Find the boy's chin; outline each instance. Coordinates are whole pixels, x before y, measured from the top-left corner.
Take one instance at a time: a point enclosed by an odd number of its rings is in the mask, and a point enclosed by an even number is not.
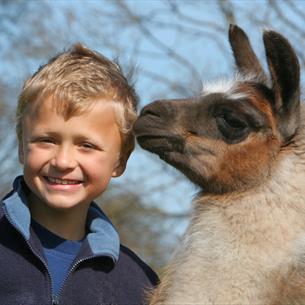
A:
[[[83,210],[87,211],[88,208],[91,202],[91,200],[86,199],[82,198],[78,198],[78,196],[74,196],[63,194],[55,194],[57,195],[51,194],[53,195],[39,196],[31,196],[30,203],[31,207],[37,210],[43,209],[50,212],[52,211],[57,212],[66,212],[74,210]]]

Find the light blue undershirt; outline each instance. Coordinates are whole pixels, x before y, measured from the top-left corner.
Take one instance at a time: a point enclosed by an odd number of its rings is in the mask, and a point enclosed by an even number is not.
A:
[[[58,295],[63,283],[80,248],[82,244],[82,241],[74,241],[66,240],[55,234],[51,232],[38,223],[32,219],[31,225],[41,242],[51,278],[52,282],[52,289],[54,295]]]

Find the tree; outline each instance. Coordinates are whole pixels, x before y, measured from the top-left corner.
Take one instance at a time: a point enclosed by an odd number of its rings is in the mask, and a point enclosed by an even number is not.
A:
[[[302,71],[305,67],[304,39],[305,33],[305,2],[294,0],[281,1],[195,0],[182,1],[174,0],[153,1],[131,0],[97,1],[13,1],[1,0],[0,5],[0,27],[1,31],[0,46],[1,61],[0,66],[0,114],[1,118],[0,141],[0,159],[1,163],[0,174],[3,194],[8,188],[14,176],[21,171],[17,161],[17,145],[14,133],[14,109],[23,81],[51,56],[67,48],[73,43],[80,41],[111,58],[118,58],[126,73],[130,71],[136,73],[136,88],[141,98],[140,107],[155,99],[175,97],[183,97],[200,94],[205,81],[234,73],[234,66],[227,38],[228,23],[237,23],[247,32],[262,63],[266,66],[260,30],[264,27],[273,28],[287,36],[299,55]],[[160,161],[156,157],[137,148],[130,162],[126,175],[115,183],[103,198],[103,205],[120,229],[123,239],[159,269],[168,260],[168,254],[178,241],[177,235],[181,234],[187,223],[191,199],[195,191],[180,174]]]

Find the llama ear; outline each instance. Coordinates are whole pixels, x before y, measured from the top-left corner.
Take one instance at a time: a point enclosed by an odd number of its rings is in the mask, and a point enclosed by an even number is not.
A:
[[[266,31],[263,36],[267,60],[273,84],[274,101],[273,108],[277,118],[279,131],[285,140],[289,140],[294,135],[299,124],[300,109],[300,69],[298,59],[293,49],[288,40],[278,33],[273,31]]]
[[[236,25],[231,24],[229,30],[229,40],[233,53],[238,70],[244,74],[253,74],[259,76],[262,80],[266,79],[264,71],[259,61],[252,48],[248,38],[245,32],[241,28]]]

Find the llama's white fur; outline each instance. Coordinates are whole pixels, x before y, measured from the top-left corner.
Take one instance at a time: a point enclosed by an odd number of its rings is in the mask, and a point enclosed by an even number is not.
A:
[[[253,74],[243,74],[236,72],[233,78],[232,77],[228,78],[223,77],[217,80],[214,80],[210,82],[202,82],[202,97],[210,94],[219,93],[223,94],[227,98],[231,100],[235,100],[247,98],[248,96],[247,92],[241,92],[238,87],[241,83],[254,82],[258,83],[266,81],[264,80],[260,80],[258,76]]]

